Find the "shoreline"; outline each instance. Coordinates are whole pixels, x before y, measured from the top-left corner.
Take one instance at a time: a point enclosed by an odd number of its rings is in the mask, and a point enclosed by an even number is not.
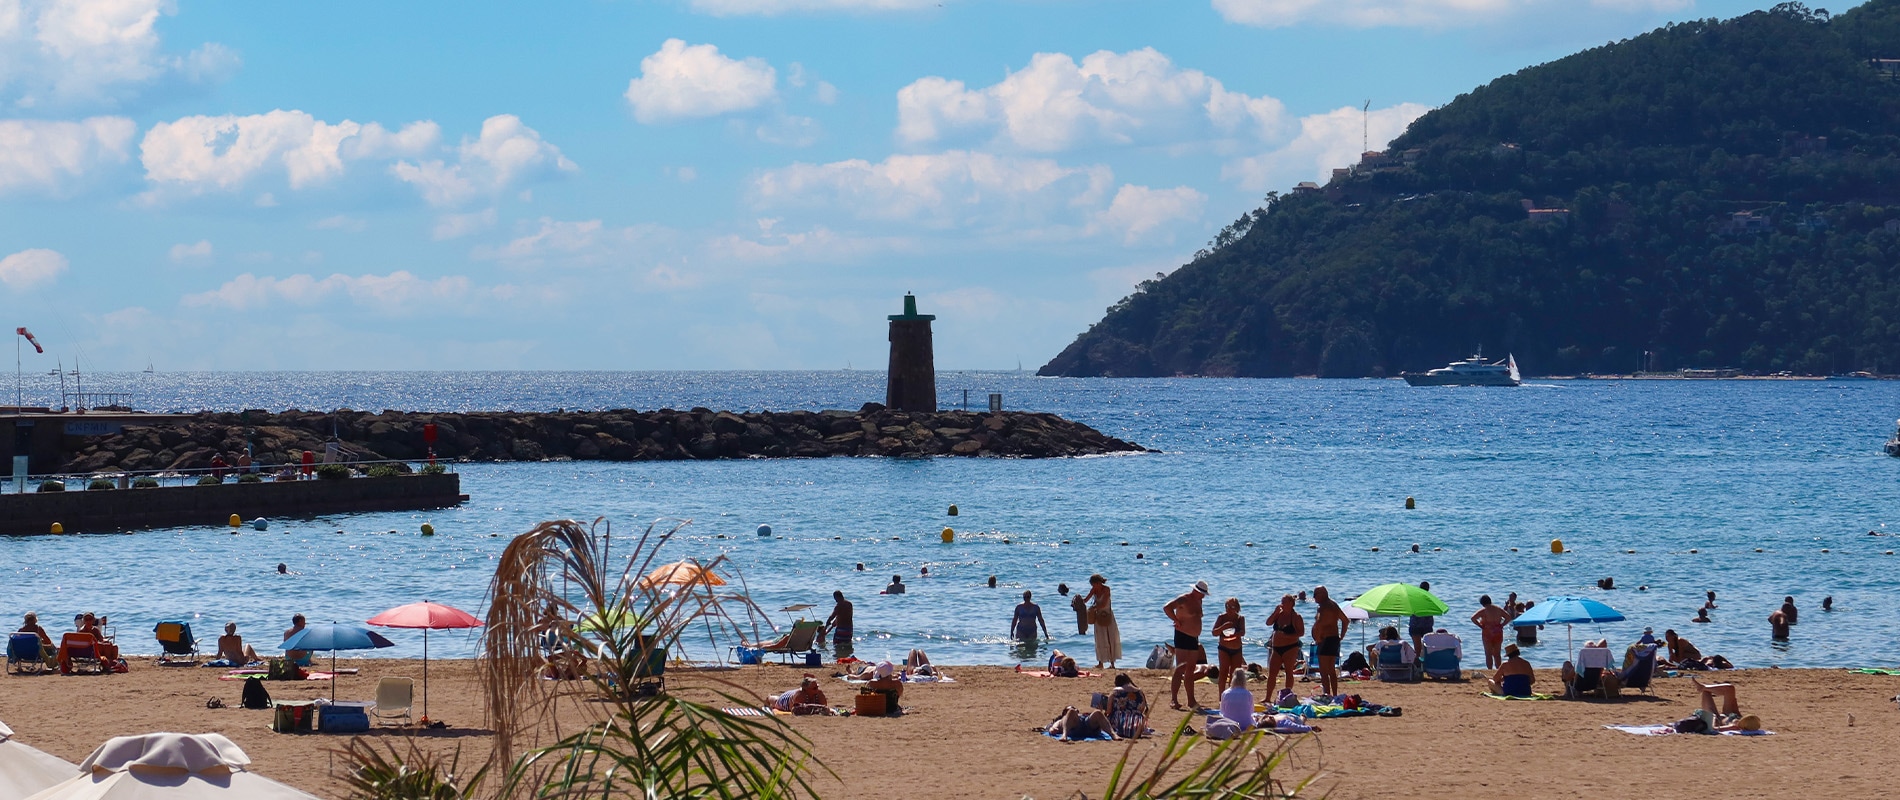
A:
[[[1900,744],[1888,699],[1900,690],[1900,677],[1849,674],[1841,669],[1742,669],[1703,677],[1736,683],[1745,710],[1761,715],[1774,736],[1749,738],[1704,736],[1639,737],[1604,729],[1602,725],[1667,723],[1688,715],[1696,695],[1687,678],[1657,678],[1654,697],[1630,697],[1618,702],[1507,702],[1481,697],[1478,682],[1413,684],[1347,683],[1345,691],[1404,709],[1403,716],[1321,720],[1322,732],[1299,741],[1281,780],[1291,783],[1314,771],[1321,775],[1310,792],[1348,800],[1404,793],[1398,786],[1429,786],[1446,797],[1515,798],[1695,794],[1722,797],[1783,796],[1827,775],[1829,797],[1875,797],[1888,790],[1866,756]],[[810,741],[813,753],[838,779],[813,769],[814,784],[822,796],[842,797],[904,785],[923,797],[1068,797],[1078,792],[1099,796],[1116,761],[1127,751],[1132,762],[1160,745],[1153,737],[1133,743],[1060,743],[1031,732],[1066,705],[1086,706],[1090,693],[1107,690],[1110,678],[1048,679],[1023,676],[1004,666],[943,666],[956,684],[907,686],[908,715],[894,718],[779,718]],[[345,745],[346,736],[274,734],[268,730],[269,712],[236,708],[242,683],[216,680],[222,669],[164,668],[135,658],[128,674],[94,677],[0,677],[0,717],[15,730],[17,740],[76,763],[109,736],[170,730],[225,733],[253,757],[253,771],[324,797],[340,796],[328,750]],[[416,735],[382,727],[371,731],[372,742],[407,748],[406,741],[445,755],[460,747],[463,766],[477,763],[489,754],[472,659],[431,659],[429,713],[452,727]],[[835,665],[811,669],[772,664],[719,671],[669,669],[669,690],[700,699],[715,681],[761,694],[792,688],[806,671],[816,673],[833,706],[849,704],[852,688],[831,677]],[[369,699],[383,675],[421,676],[419,660],[340,659],[361,671],[337,680],[338,699]],[[1183,715],[1167,708],[1167,675],[1161,671],[1127,670],[1157,707],[1150,725],[1166,735]],[[274,699],[327,697],[328,682],[266,683]],[[1538,688],[1549,690],[1555,671],[1538,670]],[[75,725],[74,696],[82,698],[84,725]],[[1718,764],[1720,769],[1680,769],[1684,762]],[[229,708],[205,709],[210,697],[222,698]]]

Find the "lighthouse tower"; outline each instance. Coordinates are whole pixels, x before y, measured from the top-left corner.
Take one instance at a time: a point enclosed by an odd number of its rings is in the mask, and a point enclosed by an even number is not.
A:
[[[904,314],[888,316],[890,353],[887,377],[887,395],[885,405],[890,409],[917,412],[937,412],[937,400],[931,323],[935,315],[918,315],[915,296],[907,293],[904,298]]]

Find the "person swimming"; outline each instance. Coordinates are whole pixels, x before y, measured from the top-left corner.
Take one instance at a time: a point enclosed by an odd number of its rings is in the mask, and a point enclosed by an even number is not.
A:
[[[1833,609],[1833,598],[1830,596],[1825,596],[1821,604],[1821,608],[1823,612],[1831,612]]]

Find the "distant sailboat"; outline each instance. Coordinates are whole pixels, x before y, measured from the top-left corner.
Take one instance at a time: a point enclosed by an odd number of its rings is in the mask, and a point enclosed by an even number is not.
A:
[[[152,362],[148,361],[148,366],[142,371],[146,374],[155,374],[155,369]]]

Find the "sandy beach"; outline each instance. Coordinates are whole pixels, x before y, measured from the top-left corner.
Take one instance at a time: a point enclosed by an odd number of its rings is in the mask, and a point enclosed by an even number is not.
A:
[[[1654,695],[1612,703],[1500,701],[1481,697],[1478,684],[1348,684],[1368,700],[1404,708],[1404,716],[1322,720],[1323,732],[1299,740],[1288,782],[1315,770],[1321,777],[1306,794],[1344,799],[1407,796],[1424,786],[1435,796],[1474,798],[1683,796],[1763,798],[1813,793],[1839,798],[1884,796],[1890,787],[1872,756],[1900,746],[1900,719],[1891,698],[1900,691],[1900,677],[1857,675],[1835,670],[1742,670],[1718,676],[1738,684],[1744,709],[1762,716],[1773,737],[1633,736],[1601,726],[1669,722],[1687,715],[1697,697],[1687,678],[1657,678]],[[838,776],[816,781],[823,796],[905,793],[918,797],[993,798],[1099,796],[1123,743],[1059,743],[1031,732],[1066,704],[1086,705],[1090,692],[1108,689],[1110,677],[1065,679],[1030,678],[1003,667],[949,667],[956,684],[911,686],[904,696],[910,714],[895,718],[781,718],[810,739],[816,756]],[[0,677],[0,718],[14,728],[20,741],[76,762],[109,736],[158,731],[221,732],[239,743],[254,759],[254,771],[325,797],[340,797],[336,762],[328,751],[346,744],[345,736],[275,734],[268,729],[269,712],[237,709],[241,683],[217,680],[223,670],[158,667],[139,657],[128,674],[97,677]],[[486,757],[490,746],[470,661],[431,661],[430,714],[451,727],[423,734],[385,727],[370,734],[379,738],[412,737],[422,746],[449,752],[459,746],[466,764]],[[770,665],[713,673],[675,672],[674,691],[689,693],[717,678],[760,693],[792,688],[805,669]],[[339,699],[370,699],[381,675],[421,676],[419,661],[345,658],[359,673],[338,678]],[[1134,670],[1135,679],[1161,706],[1153,726],[1166,730],[1181,718],[1166,707],[1166,674]],[[329,694],[328,682],[268,683],[277,699],[311,699]],[[824,672],[823,687],[838,706],[856,690]],[[1538,688],[1548,690],[1556,675],[1540,670]],[[1137,757],[1157,746],[1146,739],[1133,745]],[[214,696],[228,707],[206,709]]]

